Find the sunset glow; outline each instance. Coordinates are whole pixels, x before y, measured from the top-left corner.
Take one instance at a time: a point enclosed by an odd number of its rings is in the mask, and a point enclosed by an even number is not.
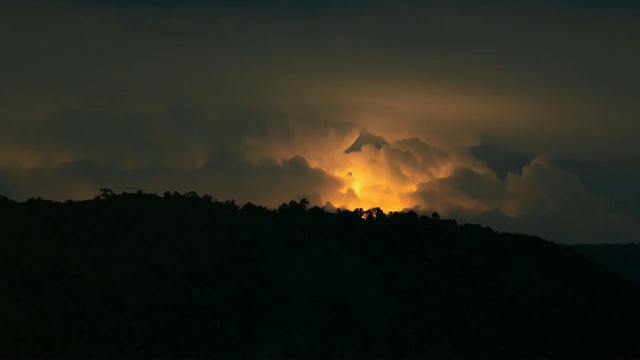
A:
[[[101,188],[188,192],[274,208],[302,197],[327,210],[380,207],[386,211],[413,210],[509,230],[572,241],[593,241],[614,236],[620,242],[640,239],[640,175],[637,165],[640,152],[638,110],[640,48],[632,40],[640,37],[638,22],[632,8],[577,2],[505,2],[500,5],[421,2],[380,6],[375,2],[299,2],[274,6],[258,2],[242,5],[238,1],[207,2],[89,1],[24,1],[11,1],[0,10],[1,67],[5,70],[0,88],[0,194],[18,200],[38,197],[59,200],[93,198]]]

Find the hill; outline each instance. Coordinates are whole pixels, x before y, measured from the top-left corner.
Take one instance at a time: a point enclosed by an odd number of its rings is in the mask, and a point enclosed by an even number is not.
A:
[[[0,197],[0,261],[2,265],[0,341],[1,355],[8,356],[357,356],[481,355],[485,356],[640,355],[639,288],[604,267],[591,262],[570,249],[536,237],[496,232],[492,229],[406,213],[385,213],[378,209],[328,213],[303,201],[292,201],[273,211],[250,203],[240,207],[232,201],[223,202],[194,194],[114,194],[107,190],[93,200],[64,203],[35,199],[19,203]]]

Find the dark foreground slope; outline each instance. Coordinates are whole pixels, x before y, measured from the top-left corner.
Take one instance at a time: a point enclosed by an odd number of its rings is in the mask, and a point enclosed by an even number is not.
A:
[[[0,262],[2,269],[0,320],[0,350],[4,356],[81,355],[220,355],[327,356],[486,355],[639,355],[638,288],[569,249],[534,237],[493,232],[489,229],[419,216],[413,213],[363,218],[361,213],[332,214],[294,202],[275,211],[250,205],[242,207],[195,196],[109,195],[92,201],[60,203],[37,200],[17,204],[0,198]]]

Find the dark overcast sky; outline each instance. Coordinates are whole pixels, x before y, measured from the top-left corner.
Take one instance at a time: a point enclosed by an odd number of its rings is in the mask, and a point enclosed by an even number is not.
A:
[[[39,196],[61,200],[93,197],[100,187],[189,191],[272,206],[301,196],[328,208],[381,206],[387,210],[414,209],[432,211],[503,230],[537,234],[558,242],[640,242],[640,141],[640,4],[630,1],[321,1],[51,1],[7,1],[0,4],[0,194],[19,200]]]

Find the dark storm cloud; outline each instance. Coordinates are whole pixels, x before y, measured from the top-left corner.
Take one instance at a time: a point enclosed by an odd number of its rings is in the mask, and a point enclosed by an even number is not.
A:
[[[212,162],[206,165],[217,182],[223,183],[227,187],[240,190],[239,196],[244,201],[253,201],[274,206],[288,199],[299,199],[304,197],[317,204],[321,202],[325,194],[338,192],[342,186],[341,181],[331,176],[320,169],[311,167],[303,157],[296,156],[280,161],[270,158],[262,159],[258,164],[243,162],[238,163],[236,167],[232,168]]]
[[[510,173],[504,182],[491,174],[480,174],[468,169],[458,169],[449,177],[418,185],[417,191],[410,195],[416,197],[424,204],[429,204],[429,209],[434,209],[464,221],[481,223],[501,230],[537,234],[556,241],[593,243],[623,241],[635,241],[640,235],[640,226],[628,215],[612,210],[610,202],[604,198],[595,196],[588,192],[580,179],[544,158],[536,158],[529,164],[524,166],[520,174]]]
[[[472,155],[485,162],[490,169],[494,172],[499,179],[504,180],[509,172],[520,173],[523,166],[527,165],[535,156],[522,153],[518,151],[489,144],[482,143],[483,144],[470,148],[470,152]]]
[[[334,131],[344,137],[353,124],[316,119],[306,120],[293,120],[284,111],[273,108],[253,107],[235,107],[201,108],[181,106],[170,106],[165,110],[154,112],[128,112],[121,109],[89,108],[68,109],[55,112],[46,117],[39,126],[31,129],[38,142],[28,144],[49,152],[41,166],[12,173],[4,170],[0,179],[5,194],[18,198],[34,196],[61,198],[94,194],[101,187],[132,186],[161,192],[167,189],[215,194],[218,198],[232,198],[275,206],[283,201],[303,197],[322,203],[323,196],[337,192],[342,185],[340,180],[311,165],[301,156],[292,156],[282,159],[259,153],[279,143],[288,144],[303,140],[311,132],[319,142],[328,139]],[[259,154],[252,160],[246,156],[252,152]],[[56,156],[64,159],[56,161]]]
[[[325,195],[339,191],[342,185],[340,180],[331,176],[320,169],[311,167],[303,157],[295,157],[281,161],[268,158],[257,164],[226,155],[223,165],[212,161],[200,169],[179,169],[163,167],[144,167],[125,169],[112,164],[102,164],[86,160],[67,163],[55,169],[35,169],[19,176],[6,172],[0,173],[0,186],[7,191],[2,193],[14,198],[40,197],[63,199],[67,197],[87,198],[97,194],[100,187],[107,187],[117,189],[125,185],[129,187],[162,193],[164,190],[193,191],[203,194],[210,194],[221,199],[235,199],[243,203],[249,201],[270,206],[276,206],[281,202],[304,197],[316,203],[321,203]]]
[[[411,153],[417,160],[417,170],[421,172],[433,167],[438,167],[450,160],[449,154],[444,150],[430,145],[421,141],[417,138],[406,138],[393,142],[392,147]]]
[[[458,168],[449,177],[438,179],[425,183],[418,184],[415,193],[423,203],[428,204],[435,209],[441,209],[453,206],[456,207],[460,204],[473,209],[479,208],[481,210],[492,210],[500,206],[505,193],[504,184],[498,181],[493,174],[479,174],[468,168]]]
[[[382,137],[374,135],[363,130],[358,137],[349,148],[347,148],[344,152],[348,154],[355,151],[361,151],[364,145],[371,145],[376,148],[379,149],[384,145],[388,144],[386,140]]]
[[[601,196],[611,200],[613,208],[624,213],[629,213],[636,219],[640,219],[640,185],[640,166],[638,160],[631,156],[630,160],[622,158],[596,162],[591,162],[587,159],[578,161],[574,160],[558,160],[559,165],[575,174],[583,180],[588,191],[598,196]]]
[[[192,161],[190,151],[199,146],[205,149],[226,149],[239,146],[245,141],[253,138],[277,142],[286,142],[292,139],[294,129],[286,114],[281,110],[266,108],[230,108],[200,109],[181,106],[170,106],[165,110],[154,112],[129,112],[120,110],[86,108],[70,109],[54,112],[46,118],[40,128],[35,129],[35,134],[41,143],[37,145],[53,150],[70,151],[76,156],[87,158],[98,158],[106,162],[120,162],[129,158],[153,163],[167,161],[178,156],[180,161]]]
[[[52,149],[63,150],[68,150],[88,156],[96,156],[101,157],[114,155],[135,156],[149,149],[153,142],[151,128],[149,123],[150,119],[137,114],[126,114],[114,112],[107,112],[84,109],[75,109],[73,110],[64,110],[51,114],[45,122],[38,137],[45,146],[49,145]],[[105,162],[111,159],[104,158]]]
[[[609,199],[614,210],[629,214],[636,219],[640,219],[640,211],[637,206],[640,201],[640,189],[637,185],[640,181],[640,167],[634,165],[639,161],[633,153],[627,156],[600,160],[592,160],[588,159],[574,160],[566,158],[556,158],[555,162],[562,168],[580,178],[586,190],[595,195]],[[503,181],[509,172],[519,174],[524,166],[528,164],[536,156],[505,147],[487,143],[483,143],[470,149],[471,154],[485,162],[490,169]]]

